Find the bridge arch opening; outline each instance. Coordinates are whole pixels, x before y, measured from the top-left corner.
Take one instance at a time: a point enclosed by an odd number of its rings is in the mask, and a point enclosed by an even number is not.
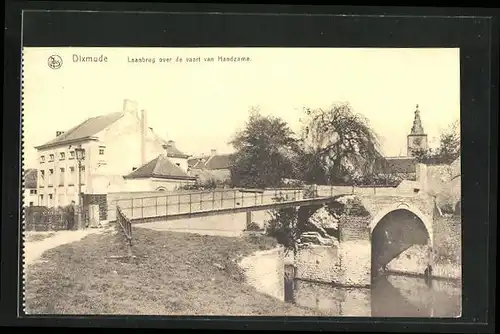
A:
[[[407,206],[400,206],[382,211],[372,222],[371,227],[371,259],[372,277],[376,277],[385,270],[388,264],[412,246],[419,245],[422,252],[420,255],[430,264],[429,250],[432,243],[432,222],[418,210]]]

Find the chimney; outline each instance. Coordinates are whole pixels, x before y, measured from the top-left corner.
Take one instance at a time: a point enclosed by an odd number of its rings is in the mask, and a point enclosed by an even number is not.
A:
[[[138,106],[137,102],[131,100],[125,99],[123,103],[123,112],[126,113],[130,113],[136,116],[137,118]]]
[[[209,155],[214,156],[217,154],[217,150],[215,149],[211,149],[211,154]]]
[[[145,110],[141,110],[141,124],[140,128],[141,144],[141,150],[140,148],[141,154],[141,165],[144,165],[146,162],[146,132],[148,128],[147,125],[147,114]]]
[[[60,135],[64,134],[64,131],[56,131],[56,137],[60,136]]]

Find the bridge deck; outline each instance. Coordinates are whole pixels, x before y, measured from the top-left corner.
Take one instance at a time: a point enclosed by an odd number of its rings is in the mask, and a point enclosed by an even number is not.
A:
[[[169,214],[149,217],[133,218],[130,220],[134,223],[142,223],[150,221],[159,221],[157,220],[168,221],[198,217],[203,217],[227,214],[233,214],[257,211],[263,211],[275,209],[291,208],[292,207],[314,205],[319,205],[327,203],[333,200],[333,197],[317,197],[313,198],[296,200],[254,205],[246,206],[223,208],[203,210],[199,210],[188,212],[173,213]]]

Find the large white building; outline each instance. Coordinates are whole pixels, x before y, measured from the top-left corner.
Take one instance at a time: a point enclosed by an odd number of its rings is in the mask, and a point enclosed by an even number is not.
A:
[[[126,180],[122,177],[145,165],[149,161],[163,154],[167,155],[178,168],[187,173],[187,155],[176,149],[172,142],[167,142],[156,134],[153,129],[147,126],[147,114],[143,109],[139,112],[137,102],[125,100],[121,111],[91,118],[66,131],[57,131],[54,139],[42,145],[36,147],[38,154],[38,175],[37,192],[39,205],[52,207],[67,205],[73,200],[77,201],[78,193],[79,175],[81,175],[81,185],[82,193],[91,194],[103,194],[113,191],[127,190]],[[81,173],[78,173],[78,163],[76,157],[75,148],[83,148],[85,152],[85,158],[81,164]],[[162,176],[168,180],[168,175]]]

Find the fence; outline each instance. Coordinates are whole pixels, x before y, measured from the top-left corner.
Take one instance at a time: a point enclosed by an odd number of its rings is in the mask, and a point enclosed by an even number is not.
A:
[[[262,190],[248,189],[225,189],[209,191],[200,191],[163,193],[159,195],[134,198],[122,198],[108,202],[108,219],[112,221],[117,220],[115,207],[119,206],[122,213],[131,220],[143,218],[165,217],[169,215],[184,214],[207,211],[214,211],[224,209],[233,209],[272,204],[277,202],[302,200],[308,198],[321,198],[349,194],[365,194],[390,195],[395,194],[398,188],[388,187],[319,186],[311,186],[300,189],[266,189]]]
[[[123,214],[131,219],[146,218],[176,214],[237,208],[248,207],[275,203],[280,200],[289,201],[304,199],[303,190],[298,189],[288,190],[259,190],[226,189],[210,191],[172,193],[138,198],[120,199],[113,201],[108,204],[110,209],[119,206]],[[110,221],[116,220],[115,216],[114,210],[110,210],[108,215]]]
[[[51,231],[68,230],[70,221],[72,218],[74,223],[72,229],[76,229],[77,227],[79,208],[75,208],[74,216],[70,218],[70,213],[62,209],[42,207],[27,207],[24,212],[25,216],[25,231]],[[82,215],[83,223],[85,227],[89,219],[88,214],[84,211]]]
[[[116,209],[116,218],[118,225],[122,230],[125,236],[127,244],[127,256],[131,258],[133,257],[132,248],[132,225],[130,219],[125,216],[119,206],[117,206]]]

